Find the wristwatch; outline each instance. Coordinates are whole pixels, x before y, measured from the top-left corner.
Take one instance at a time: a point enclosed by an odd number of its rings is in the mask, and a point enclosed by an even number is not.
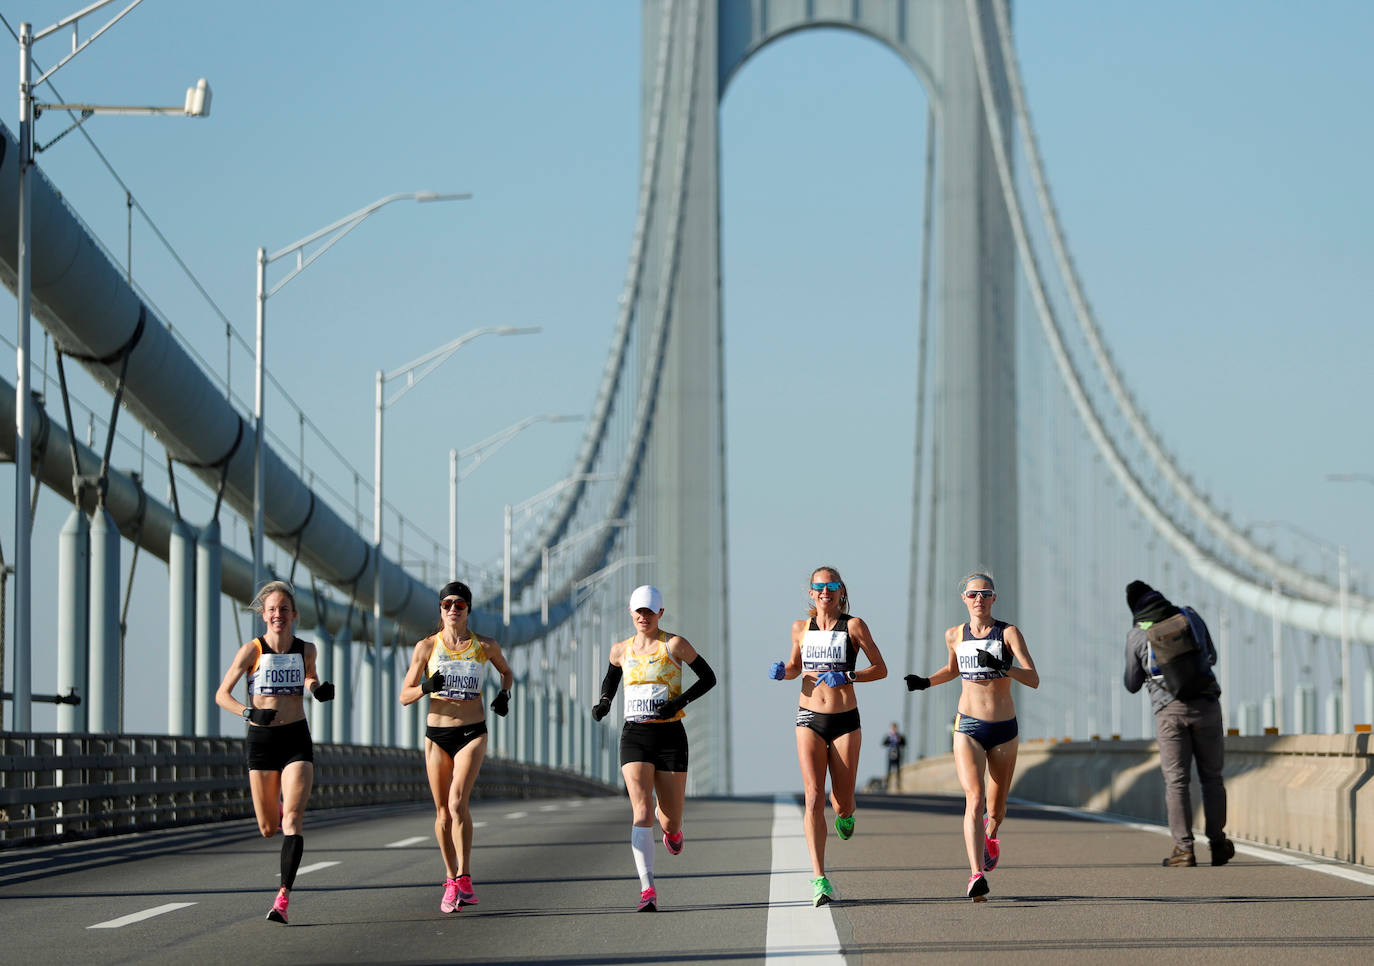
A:
[[[253,709],[249,706],[245,706],[242,712],[242,716],[244,720],[251,720],[251,713]]]
[[[847,679],[850,683],[854,683],[856,680],[856,672],[851,670],[844,672]]]

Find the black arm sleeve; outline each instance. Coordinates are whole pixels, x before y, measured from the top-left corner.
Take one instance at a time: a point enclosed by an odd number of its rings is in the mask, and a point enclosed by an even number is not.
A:
[[[620,666],[608,663],[608,669],[602,682],[600,695],[601,699],[610,702],[614,697],[619,686],[623,672]]]
[[[697,680],[681,695],[685,702],[692,702],[703,695],[716,685],[717,679],[712,669],[703,657],[698,653],[697,657],[687,664],[697,676]]]

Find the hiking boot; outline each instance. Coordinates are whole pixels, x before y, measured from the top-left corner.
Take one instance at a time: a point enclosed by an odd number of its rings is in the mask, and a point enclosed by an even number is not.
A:
[[[1210,842],[1211,860],[1211,866],[1223,866],[1234,857],[1236,850],[1233,842],[1226,837]]]
[[[1197,864],[1193,849],[1187,848],[1175,847],[1170,856],[1162,861],[1162,866],[1167,867],[1195,867]]]

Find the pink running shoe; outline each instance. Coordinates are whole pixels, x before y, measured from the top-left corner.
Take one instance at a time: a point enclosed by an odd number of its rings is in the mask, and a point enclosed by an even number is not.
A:
[[[670,854],[675,856],[681,854],[685,844],[683,831],[679,831],[676,835],[671,836],[665,832],[663,836],[663,841],[665,846]]]
[[[973,902],[984,902],[989,892],[989,885],[983,873],[979,872],[971,875],[968,882],[967,895]]]
[[[479,901],[472,884],[470,875],[465,874],[460,876],[455,880],[457,896],[460,905],[477,905]]]
[[[983,857],[984,863],[984,871],[990,872],[994,870],[998,863],[1000,855],[1000,840],[986,835],[987,822],[985,819],[985,844]]]
[[[286,890],[283,889],[278,892],[273,905],[266,916],[266,920],[284,924],[288,924],[287,914],[289,899]]]
[[[654,887],[650,887],[642,891],[637,908],[637,912],[657,912],[657,896]]]
[[[446,878],[440,906],[441,913],[453,913],[459,909],[458,892],[458,880],[453,878]]]

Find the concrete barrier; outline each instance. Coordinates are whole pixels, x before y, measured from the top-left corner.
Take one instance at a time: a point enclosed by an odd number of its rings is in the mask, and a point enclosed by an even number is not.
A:
[[[1344,735],[1227,736],[1225,778],[1228,801],[1227,834],[1242,840],[1276,846],[1365,865],[1374,858],[1374,762],[1368,733]],[[1065,742],[1022,741],[1011,791],[1012,797],[1167,824],[1163,783],[1156,744],[1153,740]],[[901,791],[961,794],[951,754],[920,760],[901,769]],[[1192,789],[1195,829],[1202,830],[1201,793],[1195,780]]]

